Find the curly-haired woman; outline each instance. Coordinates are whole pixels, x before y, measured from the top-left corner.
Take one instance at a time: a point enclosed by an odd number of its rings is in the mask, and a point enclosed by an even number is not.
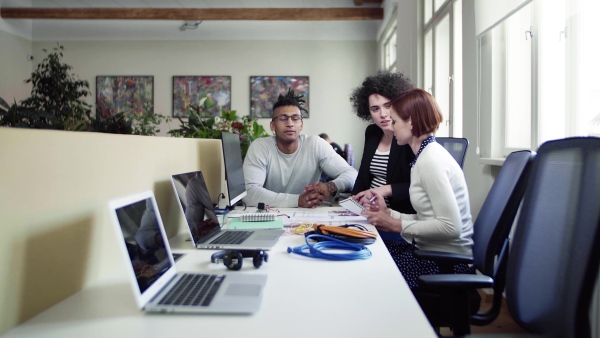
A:
[[[365,130],[365,139],[363,155],[357,178],[352,191],[353,196],[363,191],[372,189],[384,197],[387,205],[391,208],[405,214],[415,214],[409,198],[410,174],[410,164],[415,158],[414,154],[408,145],[399,146],[395,140],[391,117],[391,100],[414,87],[411,81],[401,73],[380,72],[376,75],[368,77],[363,81],[362,85],[354,90],[350,98],[355,114],[361,119],[374,122]],[[361,204],[366,203],[366,200],[360,200]]]

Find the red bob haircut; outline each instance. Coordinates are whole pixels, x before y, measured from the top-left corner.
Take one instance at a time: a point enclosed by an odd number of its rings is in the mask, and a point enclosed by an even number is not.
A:
[[[412,132],[415,137],[419,137],[425,134],[434,133],[438,128],[443,119],[440,109],[435,100],[428,92],[419,88],[415,88],[407,91],[400,95],[391,102],[392,107],[402,120],[407,122],[410,117],[412,124]]]

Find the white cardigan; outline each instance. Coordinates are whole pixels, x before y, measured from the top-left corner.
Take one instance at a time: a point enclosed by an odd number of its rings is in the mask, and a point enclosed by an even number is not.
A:
[[[427,250],[444,251],[472,255],[472,244],[473,225],[470,211],[469,196],[464,174],[462,170],[452,156],[438,143],[432,142],[423,149],[411,171],[411,182],[409,191],[411,203],[417,214],[402,214],[393,210],[391,212],[392,217],[396,219],[402,219],[402,236],[409,242],[415,241],[416,246],[420,249]]]

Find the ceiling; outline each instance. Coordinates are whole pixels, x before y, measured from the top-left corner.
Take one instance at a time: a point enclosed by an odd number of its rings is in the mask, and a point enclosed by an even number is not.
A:
[[[0,0],[1,10],[12,9],[11,15],[15,15],[16,8],[26,8],[25,14],[17,12],[19,18],[5,18],[6,10],[0,22],[0,28],[14,33],[34,41],[61,41],[138,40],[373,40],[377,39],[377,31],[383,20],[367,16],[363,18],[354,16],[331,17],[340,12],[364,13],[382,10],[384,0]],[[190,16],[203,19],[196,29],[180,29],[187,22],[192,24],[201,20],[188,20]],[[124,17],[137,19],[96,19],[101,14],[103,18]],[[47,19],[48,15],[60,19]],[[254,20],[246,20],[249,16]],[[166,17],[170,20],[160,20]]]

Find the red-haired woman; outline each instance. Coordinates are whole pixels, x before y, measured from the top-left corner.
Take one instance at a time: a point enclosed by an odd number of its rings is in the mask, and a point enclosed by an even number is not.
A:
[[[439,268],[435,262],[413,258],[412,252],[419,249],[452,252],[471,255],[473,227],[470,208],[468,191],[463,171],[448,151],[435,141],[434,135],[443,119],[440,110],[432,95],[421,89],[411,89],[394,99],[391,104],[392,110],[391,116],[395,137],[399,145],[409,145],[415,155],[415,159],[411,164],[411,176],[409,192],[411,203],[417,214],[404,214],[394,210],[388,209],[382,196],[375,190],[363,191],[353,197],[357,200],[374,198],[373,202],[364,204],[369,208],[363,214],[379,230],[399,233],[404,240],[385,243],[408,284],[414,290],[418,288],[417,278],[419,275],[439,273]],[[455,273],[474,273],[474,269],[466,264],[455,265]]]

